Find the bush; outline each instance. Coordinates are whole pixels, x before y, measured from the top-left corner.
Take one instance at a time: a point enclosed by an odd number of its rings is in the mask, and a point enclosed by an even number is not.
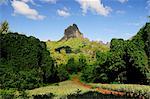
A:
[[[66,69],[66,65],[60,65],[57,69],[57,76],[59,77],[59,81],[63,81],[69,79],[69,74]]]
[[[16,97],[15,94],[16,90],[11,89],[7,90],[1,90],[0,88],[0,98],[5,99],[12,99]]]
[[[34,98],[32,99],[51,99],[55,96],[51,93],[47,94],[39,95],[35,95],[31,96]]]
[[[19,94],[21,94],[17,97],[20,99],[29,99],[28,93],[23,90],[24,91],[20,91]]]
[[[84,68],[83,69],[81,72],[82,72],[81,79],[87,82],[93,82],[94,76],[94,69],[95,67],[91,65],[88,65]]]
[[[78,68],[77,63],[76,63],[74,58],[71,57],[68,61],[66,65],[66,68],[69,74],[77,74],[78,70]]]

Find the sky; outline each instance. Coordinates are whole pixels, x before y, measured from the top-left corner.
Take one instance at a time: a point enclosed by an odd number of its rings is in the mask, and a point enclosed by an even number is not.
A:
[[[79,28],[82,33],[83,33],[84,37],[88,38],[91,40],[99,40],[105,42],[109,42],[113,38],[119,38],[128,39],[135,35],[144,24],[150,20],[146,17],[150,15],[150,0],[0,0],[0,22],[7,20],[9,23],[10,30],[14,32],[18,32],[22,34],[24,34],[28,36],[34,36],[38,38],[43,41],[50,40],[55,40],[56,41],[62,38],[64,34],[64,30],[70,25],[71,25],[75,23]]]

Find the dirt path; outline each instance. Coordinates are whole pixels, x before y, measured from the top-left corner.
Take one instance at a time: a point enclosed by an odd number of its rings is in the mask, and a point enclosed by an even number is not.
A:
[[[95,88],[95,90],[103,94],[110,94],[122,96],[126,94],[122,92],[113,91],[100,88]],[[78,84],[84,87],[91,89],[93,89],[93,86],[92,85],[88,85],[84,83],[81,82],[78,78],[79,77],[73,77],[72,80],[73,81],[77,84]]]

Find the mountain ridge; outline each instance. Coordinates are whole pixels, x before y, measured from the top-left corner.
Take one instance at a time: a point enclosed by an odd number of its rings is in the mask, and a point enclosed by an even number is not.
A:
[[[77,25],[75,24],[73,24],[71,25],[65,29],[64,34],[64,36],[58,41],[66,41],[71,38],[84,38],[83,35],[83,33],[81,33]]]

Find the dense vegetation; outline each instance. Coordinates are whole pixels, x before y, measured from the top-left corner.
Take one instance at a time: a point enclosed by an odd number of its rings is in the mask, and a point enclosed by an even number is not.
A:
[[[82,74],[83,79],[89,82],[107,82],[130,83],[146,84],[150,84],[150,62],[149,58],[150,44],[150,23],[148,23],[138,32],[139,33],[130,40],[116,39],[112,39],[110,45],[110,51],[103,53],[105,52],[98,52],[96,55],[97,58],[96,65],[86,67],[86,70],[83,71],[83,76]]]
[[[57,66],[58,76],[60,80],[61,81],[65,80],[69,78],[69,75],[76,74],[85,70],[85,68],[87,68],[90,66],[88,65],[94,66],[96,61],[96,53],[97,51],[101,52],[105,52],[109,51],[109,45],[105,45],[100,42],[96,41],[89,41],[88,39],[84,38],[70,38],[69,40],[65,41],[57,41],[59,42],[53,41],[48,41],[46,42],[47,46],[47,48],[50,52],[53,59],[54,61],[55,59],[55,63]],[[87,74],[87,76],[88,76],[90,77],[91,76]],[[88,70],[91,71],[91,69]],[[87,70],[86,72],[88,72]]]
[[[49,41],[47,43],[48,50],[50,51],[53,58],[56,62],[58,69],[60,68],[66,76],[66,80],[68,77],[68,75],[72,74],[76,74],[79,72],[83,73],[81,75],[82,80],[89,82],[113,83],[131,83],[146,84],[150,84],[150,51],[150,23],[148,23],[130,40],[116,39],[112,39],[110,43],[110,48],[109,50],[108,45],[105,45],[99,42],[95,42],[93,41],[91,42],[87,39],[75,38],[64,41],[59,42]],[[64,75],[63,78],[65,78]]]
[[[101,88],[114,91],[122,92],[126,93],[126,96],[131,96],[133,97],[131,98],[136,97],[136,99],[138,99],[142,97],[145,99],[149,99],[150,95],[149,92],[150,94],[150,86],[144,85],[129,84],[89,84],[91,85],[95,88]]]
[[[81,73],[81,79],[87,82],[115,83],[131,83],[146,84],[150,84],[150,23],[148,23],[130,40],[116,39],[112,39],[110,43],[110,47],[99,42],[94,41],[90,41],[84,38],[73,38],[66,41],[62,41],[56,42],[54,41],[42,42],[38,39],[32,36],[28,37],[24,35],[16,33],[10,32],[8,23],[6,21],[1,24],[0,29],[0,88],[3,89],[12,88],[16,88],[19,90],[28,89],[32,89],[38,87],[43,84],[56,82],[63,81],[69,79],[70,75]]]
[[[106,94],[106,95],[98,92],[90,91],[88,92],[86,92],[82,94],[72,94],[67,96],[67,99],[100,99],[98,98],[105,99],[133,99],[133,98],[125,96],[121,96],[111,95]],[[138,98],[138,97],[137,96],[137,98]]]
[[[3,28],[6,23],[6,22],[3,23],[1,27],[0,40],[0,88],[18,88],[18,90],[25,89],[30,89],[41,86],[40,85],[40,84],[45,83],[53,82],[53,77],[55,73],[54,64],[52,58],[48,55],[50,55],[49,51],[47,51],[45,43],[40,41],[34,37],[30,36],[30,37],[16,33],[8,32],[7,28],[3,29]]]

